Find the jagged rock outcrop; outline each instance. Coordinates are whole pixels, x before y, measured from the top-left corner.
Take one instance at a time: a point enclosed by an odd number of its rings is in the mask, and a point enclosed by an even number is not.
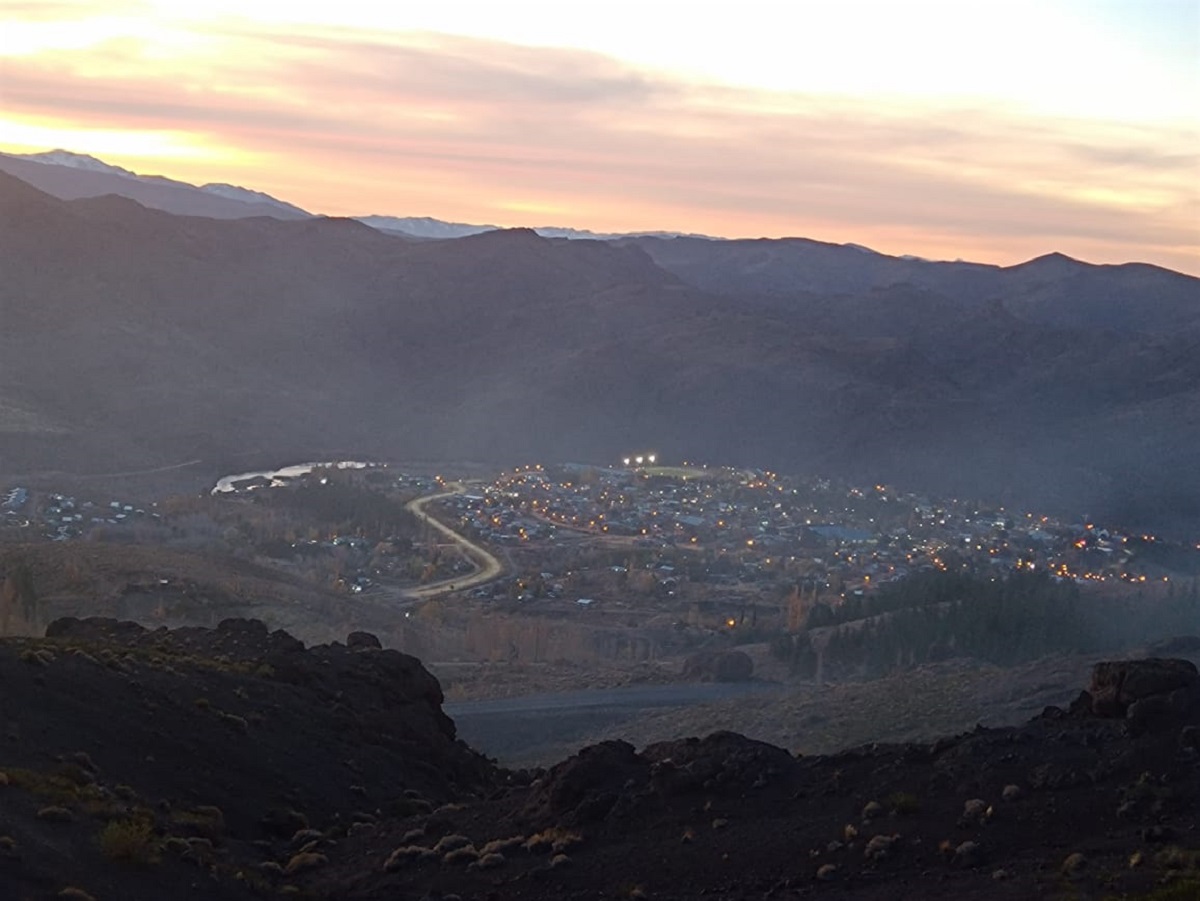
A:
[[[1133,719],[1144,719],[1149,711],[1164,712],[1175,708],[1181,715],[1200,699],[1200,676],[1195,665],[1188,660],[1169,658],[1151,658],[1140,660],[1108,661],[1095,664],[1087,694],[1090,698],[1090,710],[1094,715],[1106,717],[1129,717]]]

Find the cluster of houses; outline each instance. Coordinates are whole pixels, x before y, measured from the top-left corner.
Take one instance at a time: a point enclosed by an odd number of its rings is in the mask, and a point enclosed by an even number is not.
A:
[[[691,558],[688,551],[703,551],[723,564],[705,571],[706,580],[721,583],[780,579],[861,596],[919,570],[967,570],[1001,577],[1009,571],[1040,570],[1057,579],[1088,583],[1113,581],[1140,582],[1169,578],[1138,554],[1155,536],[1124,533],[1082,521],[1075,523],[958,500],[939,500],[878,485],[863,488],[828,479],[786,477],[758,469],[632,466],[609,468],[567,464],[549,467],[531,465],[508,471],[474,491],[444,501],[451,523],[475,539],[497,546],[551,547],[567,536],[656,551],[662,565],[661,584],[676,578],[671,567]],[[97,527],[119,526],[155,513],[118,500],[100,503],[15,486],[0,493],[0,527],[42,527],[47,538],[64,542]],[[441,479],[399,473],[393,485],[407,492],[425,493],[445,488]],[[353,545],[362,540],[342,535],[331,542],[366,558],[372,549]],[[351,591],[368,590],[372,583],[364,576],[352,580]]]
[[[93,527],[123,525],[132,518],[148,515],[144,509],[117,500],[99,504],[90,500],[80,501],[74,497],[57,493],[47,493],[35,510],[25,510],[32,506],[30,490],[21,486],[7,490],[1,505],[6,517],[0,524],[23,528],[42,528],[46,538],[56,541],[66,541],[80,536]],[[151,513],[151,517],[158,518],[158,513]]]
[[[3,509],[6,515],[15,515],[23,508],[28,499],[28,490],[23,487],[15,487],[10,489],[5,493],[3,502],[0,505]]]
[[[1006,572],[1041,569],[1057,579],[1086,583],[1112,580],[1143,581],[1164,577],[1139,562],[1135,549],[1153,536],[1129,536],[1085,522],[1067,523],[1043,516],[955,500],[936,500],[880,485],[862,488],[824,479],[795,479],[760,470],[555,467],[529,466],[505,473],[477,493],[456,499],[459,525],[485,541],[502,544],[553,542],[566,533],[625,539],[628,544],[669,552],[673,549],[707,550],[736,557],[736,570],[713,578],[744,581],[784,574],[793,581],[837,585],[845,595],[862,595],[918,570],[965,570],[1002,577]]]

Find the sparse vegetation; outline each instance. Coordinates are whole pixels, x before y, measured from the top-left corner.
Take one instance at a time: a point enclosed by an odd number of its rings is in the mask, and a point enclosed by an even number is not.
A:
[[[579,832],[559,827],[553,827],[530,836],[524,843],[525,850],[535,853],[552,852],[556,854],[575,846],[582,842],[583,838]]]
[[[185,810],[173,811],[170,817],[171,823],[190,835],[198,835],[217,842],[223,835],[225,828],[225,822],[223,812],[216,806],[207,805]]]
[[[470,864],[471,867],[479,869],[493,869],[504,865],[506,860],[503,854],[498,852],[493,852],[485,853],[480,851],[477,860]]]
[[[481,855],[487,855],[495,853],[502,853],[522,846],[526,840],[524,836],[517,835],[504,839],[498,839],[487,842],[480,850]]]
[[[407,845],[396,848],[389,856],[384,863],[384,871],[392,872],[412,863],[435,859],[440,855],[431,848],[415,845]]]
[[[284,875],[291,875],[323,866],[329,862],[325,854],[310,851],[297,853],[290,858],[284,869]]]
[[[473,863],[478,861],[480,855],[477,849],[473,845],[469,844],[454,849],[445,854],[442,859],[445,864]]]
[[[157,863],[160,858],[160,844],[156,837],[152,822],[146,819],[125,819],[110,821],[101,831],[98,837],[98,842],[101,852],[110,860],[133,865],[145,866]]]
[[[451,834],[443,837],[434,845],[432,850],[436,853],[443,854],[471,844],[470,839],[466,836],[459,834]]]
[[[890,811],[896,815],[901,816],[911,815],[919,811],[920,807],[919,801],[916,795],[910,792],[896,792],[888,797],[887,802]]]

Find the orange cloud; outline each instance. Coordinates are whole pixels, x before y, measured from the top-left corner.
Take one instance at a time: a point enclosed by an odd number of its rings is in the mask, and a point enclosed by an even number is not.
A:
[[[211,163],[190,153],[162,162],[167,174],[193,180],[239,181],[315,210],[337,214],[426,215],[507,225],[567,225],[603,231],[670,229],[734,236],[791,235],[861,243],[889,252],[1012,263],[1053,249],[1101,262],[1139,259],[1200,273],[1197,134],[1192,126],[1040,118],[1003,107],[781,93],[697,85],[642,71],[590,52],[522,47],[477,39],[416,34],[387,40],[356,32],[270,34],[239,26],[206,32],[194,52],[163,60],[143,40],[105,41],[85,51],[60,51],[10,58],[4,65],[5,120],[154,135],[168,133],[195,150],[211,149]]]

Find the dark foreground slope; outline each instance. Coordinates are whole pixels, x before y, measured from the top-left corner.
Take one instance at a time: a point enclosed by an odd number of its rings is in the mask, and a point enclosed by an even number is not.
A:
[[[44,641],[6,639],[0,647],[0,718],[4,731],[0,757],[0,882],[0,898],[48,898],[73,885],[100,899],[251,897],[246,888],[263,883],[258,866],[274,847],[284,855],[295,832],[310,826],[346,830],[357,819],[398,814],[480,794],[496,781],[490,764],[455,740],[454,724],[441,712],[441,687],[415,658],[385,650],[361,634],[350,643],[311,647],[253,620],[227,620],[214,630],[191,628],[150,631],[129,622],[63,619],[52,624]]]
[[[927,745],[872,746],[809,759],[728,732],[654,745],[639,753],[622,741],[593,746],[545,772],[499,773],[453,739],[436,682],[412,658],[378,649],[368,637],[308,650],[252,621],[229,621],[216,630],[145,631],[128,623],[67,620],[54,625],[47,640],[0,644],[0,684],[5,733],[0,761],[0,897],[101,899],[298,897],[341,899],[850,898],[1194,898],[1200,884],[1200,681],[1192,664],[1169,659],[1100,665],[1071,710],[1051,708],[1023,727],[974,731]]]

